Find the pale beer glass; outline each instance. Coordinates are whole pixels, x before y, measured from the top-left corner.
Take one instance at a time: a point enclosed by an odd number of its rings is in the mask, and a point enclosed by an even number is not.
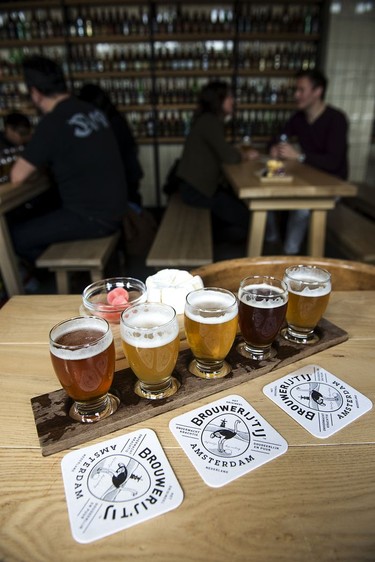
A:
[[[69,415],[75,420],[84,423],[91,423],[99,421],[111,415],[118,409],[119,399],[108,392],[112,383],[115,369],[115,350],[112,332],[107,321],[98,317],[75,317],[59,323],[52,328],[49,335],[50,355],[54,370],[61,384],[68,395],[74,401],[69,411]]]
[[[189,293],[186,298],[184,317],[184,322],[186,337],[194,357],[189,366],[189,371],[196,376],[208,379],[221,378],[231,372],[231,367],[225,359],[233,344],[236,335],[238,323],[238,307],[237,300],[234,294],[227,290],[219,288],[202,288]]]
[[[329,272],[316,266],[306,265],[298,265],[287,268],[284,275],[284,280],[288,287],[289,295],[289,301],[286,315],[287,327],[281,331],[284,338],[290,341],[305,344],[312,344],[320,340],[315,330],[327,307],[331,291],[331,276]]]
[[[288,293],[286,285],[283,281],[270,276],[248,276],[241,281],[238,294],[239,302],[239,326],[244,341],[238,344],[237,350],[242,356],[255,360],[267,360],[276,356],[276,350],[271,346],[277,336],[284,321],[288,302]]]
[[[154,400],[166,398],[173,395],[180,386],[179,381],[171,376],[177,361],[179,350],[179,327],[175,309],[167,304],[159,303],[140,303],[129,307],[122,313],[120,325],[122,345],[130,367],[138,379],[133,391],[140,397]]]

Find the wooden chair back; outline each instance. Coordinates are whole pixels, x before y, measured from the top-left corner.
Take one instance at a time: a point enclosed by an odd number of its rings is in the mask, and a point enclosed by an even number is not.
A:
[[[203,266],[192,271],[192,275],[200,275],[206,287],[213,286],[225,288],[236,293],[241,280],[250,275],[270,275],[282,279],[285,269],[289,266],[299,264],[307,264],[316,265],[328,270],[332,276],[332,289],[336,291],[353,290],[375,290],[375,266],[359,262],[326,258],[321,258],[302,256],[261,256],[252,258],[248,257],[223,261]]]

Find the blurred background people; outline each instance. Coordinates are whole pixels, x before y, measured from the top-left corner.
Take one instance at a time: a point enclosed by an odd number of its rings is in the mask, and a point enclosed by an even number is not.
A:
[[[31,140],[33,129],[30,120],[25,114],[18,112],[14,112],[7,114],[4,118],[4,129],[0,134],[0,149],[4,154],[11,149],[13,163],[23,151],[28,142]],[[8,212],[6,216],[8,224],[12,224],[26,220],[41,213],[54,208],[58,205],[59,199],[57,191],[51,189],[33,198]],[[5,181],[10,181],[8,176]]]
[[[270,154],[272,158],[303,162],[307,164],[344,180],[348,178],[348,120],[343,112],[325,103],[325,96],[328,82],[325,76],[317,69],[300,71],[296,75],[295,97],[297,110],[287,122],[284,127],[278,140],[271,145]],[[283,248],[284,254],[299,254],[301,250],[308,226],[310,211],[304,209],[289,212],[286,227],[286,233]],[[277,242],[279,238],[278,226],[274,212],[268,214],[267,231],[266,238],[268,242]],[[295,147],[294,140],[298,143]]]
[[[13,226],[11,233],[16,253],[29,262],[34,262],[49,244],[69,240],[101,237],[111,234],[121,226],[127,205],[126,181],[117,142],[105,115],[92,105],[76,98],[68,93],[63,71],[55,61],[39,56],[32,56],[23,62],[24,77],[32,102],[43,115],[22,155],[16,162],[11,171],[11,181],[16,182],[23,181],[37,169],[47,167],[53,175],[60,198],[60,208]]]
[[[0,132],[0,150],[11,148],[23,147],[30,140],[32,133],[32,127],[29,118],[24,114],[17,112],[8,113],[4,118],[4,130]]]
[[[91,103],[101,110],[106,116],[111,126],[117,141],[124,167],[128,192],[128,200],[140,206],[142,205],[142,200],[140,192],[140,182],[143,176],[143,172],[138,157],[138,148],[131,130],[125,118],[116,108],[111,101],[108,95],[102,88],[95,84],[86,84],[80,89],[79,96],[80,99]]]
[[[214,233],[217,237],[231,241],[247,239],[249,213],[244,203],[237,198],[225,180],[222,168],[223,164],[238,163],[242,160],[256,158],[259,154],[253,150],[244,152],[228,143],[225,136],[225,121],[231,117],[233,111],[234,99],[228,85],[221,81],[213,81],[203,87],[199,96],[197,109],[193,118],[191,128],[184,145],[183,152],[175,174],[180,178],[179,189],[182,199],[189,205],[210,209],[213,217]]]

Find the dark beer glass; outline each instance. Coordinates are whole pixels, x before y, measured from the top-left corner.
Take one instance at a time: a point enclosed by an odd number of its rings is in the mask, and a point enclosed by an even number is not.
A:
[[[74,401],[69,411],[69,415],[74,419],[83,423],[91,423],[99,421],[113,414],[118,408],[119,400],[108,392],[113,380],[115,365],[115,351],[112,333],[107,320],[97,317],[75,317],[62,322],[52,328],[49,336],[51,361],[55,372],[61,384],[67,393]]]
[[[250,276],[243,279],[240,284],[238,296],[239,300],[239,324],[241,333],[244,339],[237,347],[238,352],[245,357],[257,360],[265,360],[276,356],[276,351],[272,348],[272,344],[279,332],[285,318],[288,299],[287,285],[282,281],[269,276]]]

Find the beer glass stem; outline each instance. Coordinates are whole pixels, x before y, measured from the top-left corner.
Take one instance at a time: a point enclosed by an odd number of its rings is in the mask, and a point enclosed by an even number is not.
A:
[[[168,380],[154,384],[146,383],[142,381],[138,380],[135,386],[135,390],[136,394],[144,398],[153,400],[154,399],[160,399],[165,398],[172,395],[177,391],[180,386],[180,383],[174,377],[170,377]]]
[[[290,341],[293,341],[297,343],[307,344],[308,343],[315,343],[317,340],[317,338],[313,328],[309,330],[307,329],[302,331],[296,329],[289,324],[285,332],[284,337]]]
[[[109,416],[116,411],[119,403],[119,399],[111,394],[106,394],[103,396],[87,401],[75,401],[70,410],[70,416],[77,421],[88,423],[93,423]]]
[[[225,361],[214,361],[206,362],[196,359],[197,364],[198,368],[203,372],[208,374],[209,375],[218,373],[222,369],[224,362]]]
[[[251,347],[245,342],[238,345],[238,351],[244,356],[254,360],[260,361],[270,359],[272,355],[276,355],[276,352],[270,353],[273,351],[270,344],[268,347],[261,348]]]
[[[193,374],[201,378],[209,379],[220,378],[225,376],[231,372],[231,368],[229,364],[224,360],[218,361],[220,360],[215,361],[211,360],[207,362],[203,361],[200,359],[193,359],[189,365],[189,371]]]

